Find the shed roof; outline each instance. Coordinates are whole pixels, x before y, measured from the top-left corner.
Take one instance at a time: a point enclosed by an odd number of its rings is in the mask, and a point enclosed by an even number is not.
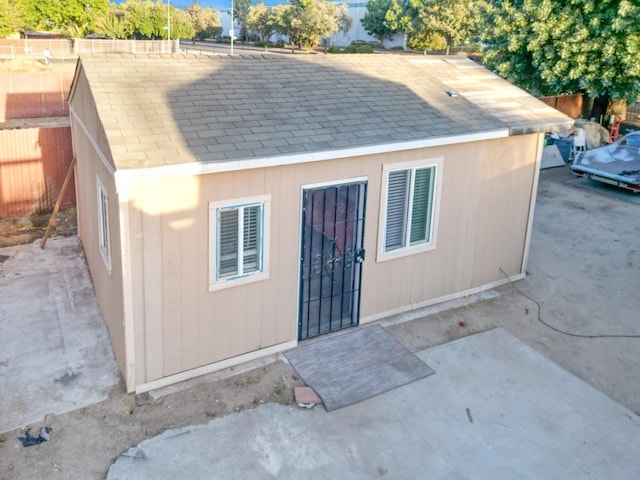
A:
[[[75,83],[81,71],[85,74],[110,146],[116,169],[144,168],[193,163],[215,163],[320,153],[357,151],[365,147],[390,146],[457,135],[469,135],[503,131],[505,136],[555,130],[570,126],[571,119],[465,57],[422,57],[403,55],[260,55],[219,56],[107,54],[80,56]],[[74,84],[70,98],[73,113]]]

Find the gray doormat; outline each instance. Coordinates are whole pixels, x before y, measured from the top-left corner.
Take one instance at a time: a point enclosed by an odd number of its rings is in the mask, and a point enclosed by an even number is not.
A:
[[[305,383],[313,388],[322,399],[327,412],[347,406],[414,381],[424,378],[435,373],[427,364],[410,352],[383,327],[377,324],[372,326],[358,329],[297,348],[284,354]]]

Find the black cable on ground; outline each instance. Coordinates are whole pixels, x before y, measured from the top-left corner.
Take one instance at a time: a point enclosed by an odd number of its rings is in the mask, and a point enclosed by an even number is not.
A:
[[[546,322],[541,316],[542,306],[540,302],[520,290],[500,266],[499,269],[508,281],[509,283],[516,292],[533,302],[537,307],[537,320],[546,327],[558,333],[573,337],[582,338],[640,338],[640,335],[610,334],[600,334],[588,335],[569,332],[558,328]]]

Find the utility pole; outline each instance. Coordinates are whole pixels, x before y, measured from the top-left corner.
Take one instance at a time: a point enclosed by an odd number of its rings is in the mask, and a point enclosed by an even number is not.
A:
[[[234,36],[234,0],[231,0],[231,9],[230,16],[231,20],[230,29],[230,46],[231,44],[230,51],[230,55],[233,56]]]
[[[171,39],[170,12],[170,1],[172,0],[168,0],[167,15],[168,20],[167,24],[168,38],[169,50],[169,54],[173,53],[172,52]]]

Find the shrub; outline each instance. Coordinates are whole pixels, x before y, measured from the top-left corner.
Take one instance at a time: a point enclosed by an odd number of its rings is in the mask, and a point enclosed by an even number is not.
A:
[[[356,53],[357,51],[357,47],[354,45],[350,45],[344,49],[344,53]]]
[[[398,46],[394,46],[393,45],[392,50],[404,50],[404,47],[399,45]]]
[[[259,47],[265,47],[266,43],[262,41],[256,41],[255,43],[254,41],[254,46]]]
[[[285,48],[286,46],[285,42],[283,40],[279,40],[273,45],[277,48]]]
[[[338,54],[342,52],[341,48],[340,48],[336,46],[332,46],[328,48],[328,53],[337,54]]]
[[[366,53],[373,53],[373,50],[371,46],[367,45],[363,45],[357,48],[357,53],[365,54]]]
[[[366,41],[362,40],[355,40],[351,42],[351,45],[357,46],[366,45],[367,43]]]

